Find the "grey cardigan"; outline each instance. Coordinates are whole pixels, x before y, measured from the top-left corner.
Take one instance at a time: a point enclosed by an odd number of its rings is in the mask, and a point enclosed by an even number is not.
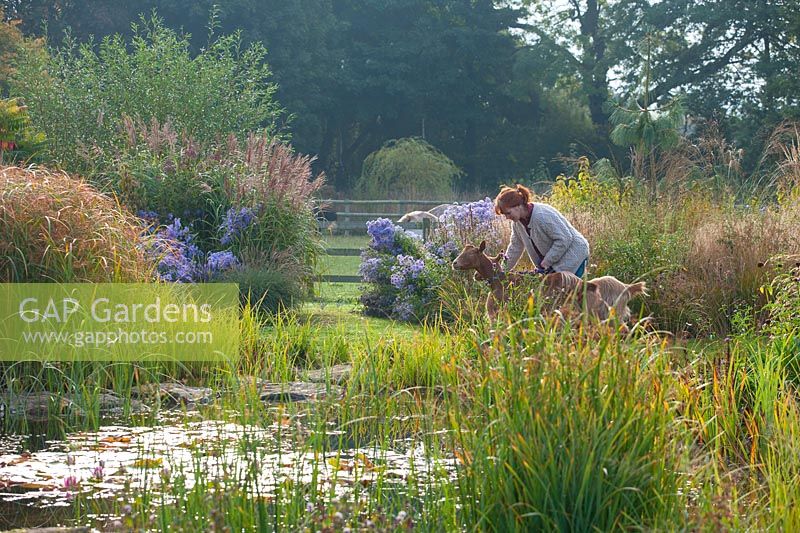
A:
[[[575,272],[586,259],[588,263],[589,251],[589,243],[558,210],[549,205],[540,203],[535,203],[528,226],[530,230],[530,238],[521,222],[513,222],[510,242],[506,251],[508,271],[518,263],[523,251],[527,251],[530,258],[540,268],[551,268],[557,272],[564,271]],[[545,257],[541,257],[536,251],[537,248]]]

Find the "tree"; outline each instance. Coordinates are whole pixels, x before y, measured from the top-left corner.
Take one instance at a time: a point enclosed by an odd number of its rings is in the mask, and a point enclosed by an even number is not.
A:
[[[283,111],[274,98],[275,89],[268,66],[264,61],[266,51],[258,44],[243,48],[239,35],[219,36],[203,52],[192,57],[185,37],[166,27],[154,16],[133,27],[133,36],[129,41],[118,35],[106,37],[96,47],[93,41],[79,45],[68,41],[44,63],[29,61],[21,65],[13,84],[13,95],[22,97],[28,106],[32,125],[45,132],[50,142],[50,154],[56,161],[75,171],[89,170],[98,163],[97,152],[111,154],[128,133],[121,130],[126,115],[147,122],[169,123],[174,132],[168,135],[186,134],[201,143],[211,143],[232,134],[241,137],[252,131],[263,130],[274,133],[274,124]]]
[[[6,21],[3,8],[0,4],[0,98],[9,94],[9,82],[14,75],[20,61],[24,61],[27,56],[37,56],[41,59],[45,56],[44,44],[41,39],[29,39],[25,38],[19,28],[23,21],[16,19]]]
[[[430,144],[419,138],[406,138],[388,141],[378,150],[368,155],[364,162],[357,189],[368,196],[411,198],[429,197],[438,199],[451,197],[454,181],[462,174],[452,161]]]

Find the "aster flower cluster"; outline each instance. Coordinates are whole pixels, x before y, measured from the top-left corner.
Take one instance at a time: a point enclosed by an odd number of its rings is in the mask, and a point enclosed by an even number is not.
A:
[[[371,238],[368,247],[362,251],[359,273],[365,285],[361,300],[367,314],[391,317],[406,321],[422,319],[429,313],[436,295],[436,289],[443,278],[443,272],[448,268],[437,258],[429,253],[416,236],[407,232],[387,219],[379,219],[367,223],[368,231]]]
[[[390,279],[393,286],[398,289],[410,288],[414,288],[414,281],[418,279],[425,269],[425,262],[421,259],[416,259],[415,257],[407,255],[397,255],[397,264],[392,267],[392,273]]]
[[[452,240],[449,240],[442,243],[434,241],[428,241],[425,245],[426,250],[436,258],[437,263],[441,265],[452,262],[460,252],[461,248]]]
[[[378,219],[367,223],[370,240],[368,247],[362,251],[359,273],[364,284],[361,300],[367,314],[391,317],[401,320],[420,320],[438,309],[439,288],[446,279],[453,275],[451,263],[467,243],[476,244],[485,239],[491,249],[502,250],[508,241],[510,227],[506,221],[495,214],[493,201],[488,197],[481,200],[449,207],[439,218],[439,224],[434,226],[428,242],[423,244],[416,236],[405,231],[388,219]]]
[[[377,252],[396,253],[398,249],[396,242],[396,235],[402,232],[402,228],[393,224],[391,220],[383,218],[378,219],[366,222],[367,232],[371,239],[369,245],[371,249]]]
[[[384,259],[380,257],[372,257],[365,251],[363,251],[361,256],[362,260],[358,273],[364,283],[379,283],[387,277],[387,272],[391,270],[386,268]]]
[[[220,230],[223,234],[219,242],[224,246],[228,246],[238,238],[242,233],[246,229],[254,222],[256,218],[253,209],[246,207],[237,208],[233,207],[228,210],[225,219],[221,225]]]
[[[151,255],[158,260],[157,271],[159,279],[166,281],[186,283],[212,280],[223,272],[240,267],[239,259],[230,251],[218,251],[205,254],[195,243],[195,236],[192,232],[191,227],[183,225],[180,218],[174,218],[170,224],[161,227],[155,232]]]
[[[180,218],[176,218],[169,224],[164,226],[155,233],[154,255],[160,257],[157,269],[159,277],[164,281],[181,282],[195,282],[200,273],[197,266],[198,260],[203,254],[194,242],[194,237],[189,226],[183,226]]]
[[[508,241],[509,226],[503,218],[496,215],[493,202],[487,197],[482,200],[449,207],[440,218],[440,223],[434,230],[429,241],[426,246],[430,253],[448,263],[456,257],[465,244],[475,244],[485,239],[492,249],[502,249]]]
[[[448,230],[454,233],[463,232],[464,229],[468,229],[472,233],[479,233],[491,229],[497,219],[492,200],[487,197],[482,200],[459,205],[448,207],[439,219]]]
[[[237,257],[230,251],[225,250],[225,251],[210,252],[206,258],[206,270],[209,276],[212,277],[218,273],[234,269],[240,266],[240,263]]]
[[[158,224],[159,220],[159,216],[157,212],[150,210],[139,210],[136,214],[139,218],[146,222],[149,225]]]

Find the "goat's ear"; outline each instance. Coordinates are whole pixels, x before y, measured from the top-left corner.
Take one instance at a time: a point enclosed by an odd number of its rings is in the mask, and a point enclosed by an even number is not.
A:
[[[479,246],[479,251],[483,253],[486,248],[486,241],[484,240],[482,240]]]

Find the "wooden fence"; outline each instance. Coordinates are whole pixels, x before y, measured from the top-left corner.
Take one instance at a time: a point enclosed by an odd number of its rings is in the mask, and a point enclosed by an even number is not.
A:
[[[335,235],[359,235],[366,234],[366,222],[379,218],[387,218],[407,230],[417,232],[425,238],[430,227],[430,220],[424,220],[420,222],[398,223],[398,219],[405,213],[416,210],[426,210],[441,204],[451,203],[447,201],[420,200],[323,200],[321,203],[327,210],[336,214],[335,221],[328,221],[322,218],[318,222],[321,231]],[[321,280],[329,282],[357,283],[361,281],[360,277],[356,275],[324,275]],[[360,256],[360,249],[336,248],[326,248],[326,254],[333,256]]]
[[[336,220],[332,222],[320,221],[320,228],[335,234],[366,234],[366,222],[378,218],[388,218],[406,229],[423,229],[423,224],[419,222],[401,224],[396,221],[405,213],[416,210],[426,210],[441,204],[450,203],[452,201],[420,200],[324,200],[320,203],[330,211],[336,212]]]

